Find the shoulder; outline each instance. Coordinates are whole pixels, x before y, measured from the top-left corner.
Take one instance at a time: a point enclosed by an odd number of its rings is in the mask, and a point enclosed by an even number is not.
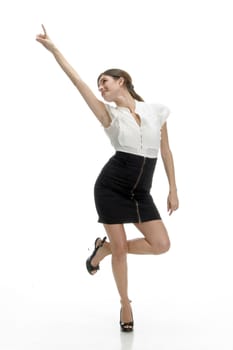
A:
[[[156,103],[158,104],[154,103],[149,103],[151,104],[148,104],[149,107],[153,112],[162,117],[164,116],[168,116],[170,113],[170,111],[168,107],[162,104]]]
[[[111,118],[112,119],[117,116],[117,115],[119,112],[117,107],[108,103],[105,103],[105,107],[109,114],[110,114]]]
[[[138,102],[136,104],[138,113],[143,112],[146,114],[148,114],[156,116],[162,119],[162,120],[166,120],[170,113],[170,109],[166,106],[162,104],[156,103]]]
[[[157,103],[146,102],[136,101],[136,108],[139,109],[144,110],[153,111],[157,113],[161,113],[168,112],[170,111],[168,107],[167,106],[163,104]]]

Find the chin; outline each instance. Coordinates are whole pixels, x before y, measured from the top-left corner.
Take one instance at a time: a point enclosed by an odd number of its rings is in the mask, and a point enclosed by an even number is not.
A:
[[[103,99],[107,102],[113,102],[113,101],[110,97],[106,96],[103,96]]]

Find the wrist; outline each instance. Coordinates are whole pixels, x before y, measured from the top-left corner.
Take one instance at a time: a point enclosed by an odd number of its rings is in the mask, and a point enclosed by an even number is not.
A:
[[[53,46],[50,48],[50,52],[55,56],[60,54],[58,53],[60,53],[58,49],[55,45],[51,45]]]
[[[177,192],[177,188],[175,187],[170,187],[169,189],[169,193],[172,193]]]

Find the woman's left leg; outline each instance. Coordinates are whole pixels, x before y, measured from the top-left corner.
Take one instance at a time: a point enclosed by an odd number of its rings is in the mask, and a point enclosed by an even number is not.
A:
[[[133,254],[160,254],[164,253],[168,251],[170,247],[170,242],[168,234],[166,228],[161,220],[154,220],[140,223],[135,223],[135,225],[138,229],[144,236],[146,238],[141,238],[130,240],[128,240],[128,253]]]
[[[154,220],[141,223],[135,223],[135,225],[140,232],[144,235],[144,238],[138,238],[127,241],[127,253],[134,254],[160,254],[164,253],[168,251],[170,247],[170,242],[168,234],[166,228],[161,220]],[[108,255],[112,254],[111,243],[105,242],[102,248],[99,249],[96,255],[92,260],[92,266],[98,265],[100,261]],[[106,230],[108,225],[105,226]]]

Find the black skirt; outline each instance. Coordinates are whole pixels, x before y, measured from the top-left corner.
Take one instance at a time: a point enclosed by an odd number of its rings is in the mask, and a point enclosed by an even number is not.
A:
[[[160,220],[161,218],[159,213],[153,201],[150,191],[152,185],[152,181],[157,158],[148,158],[132,154],[117,151],[114,156],[110,158],[106,165],[103,168],[96,181],[94,188],[94,194],[96,209],[99,216],[98,222],[108,224],[131,223],[138,223],[153,220]]]

